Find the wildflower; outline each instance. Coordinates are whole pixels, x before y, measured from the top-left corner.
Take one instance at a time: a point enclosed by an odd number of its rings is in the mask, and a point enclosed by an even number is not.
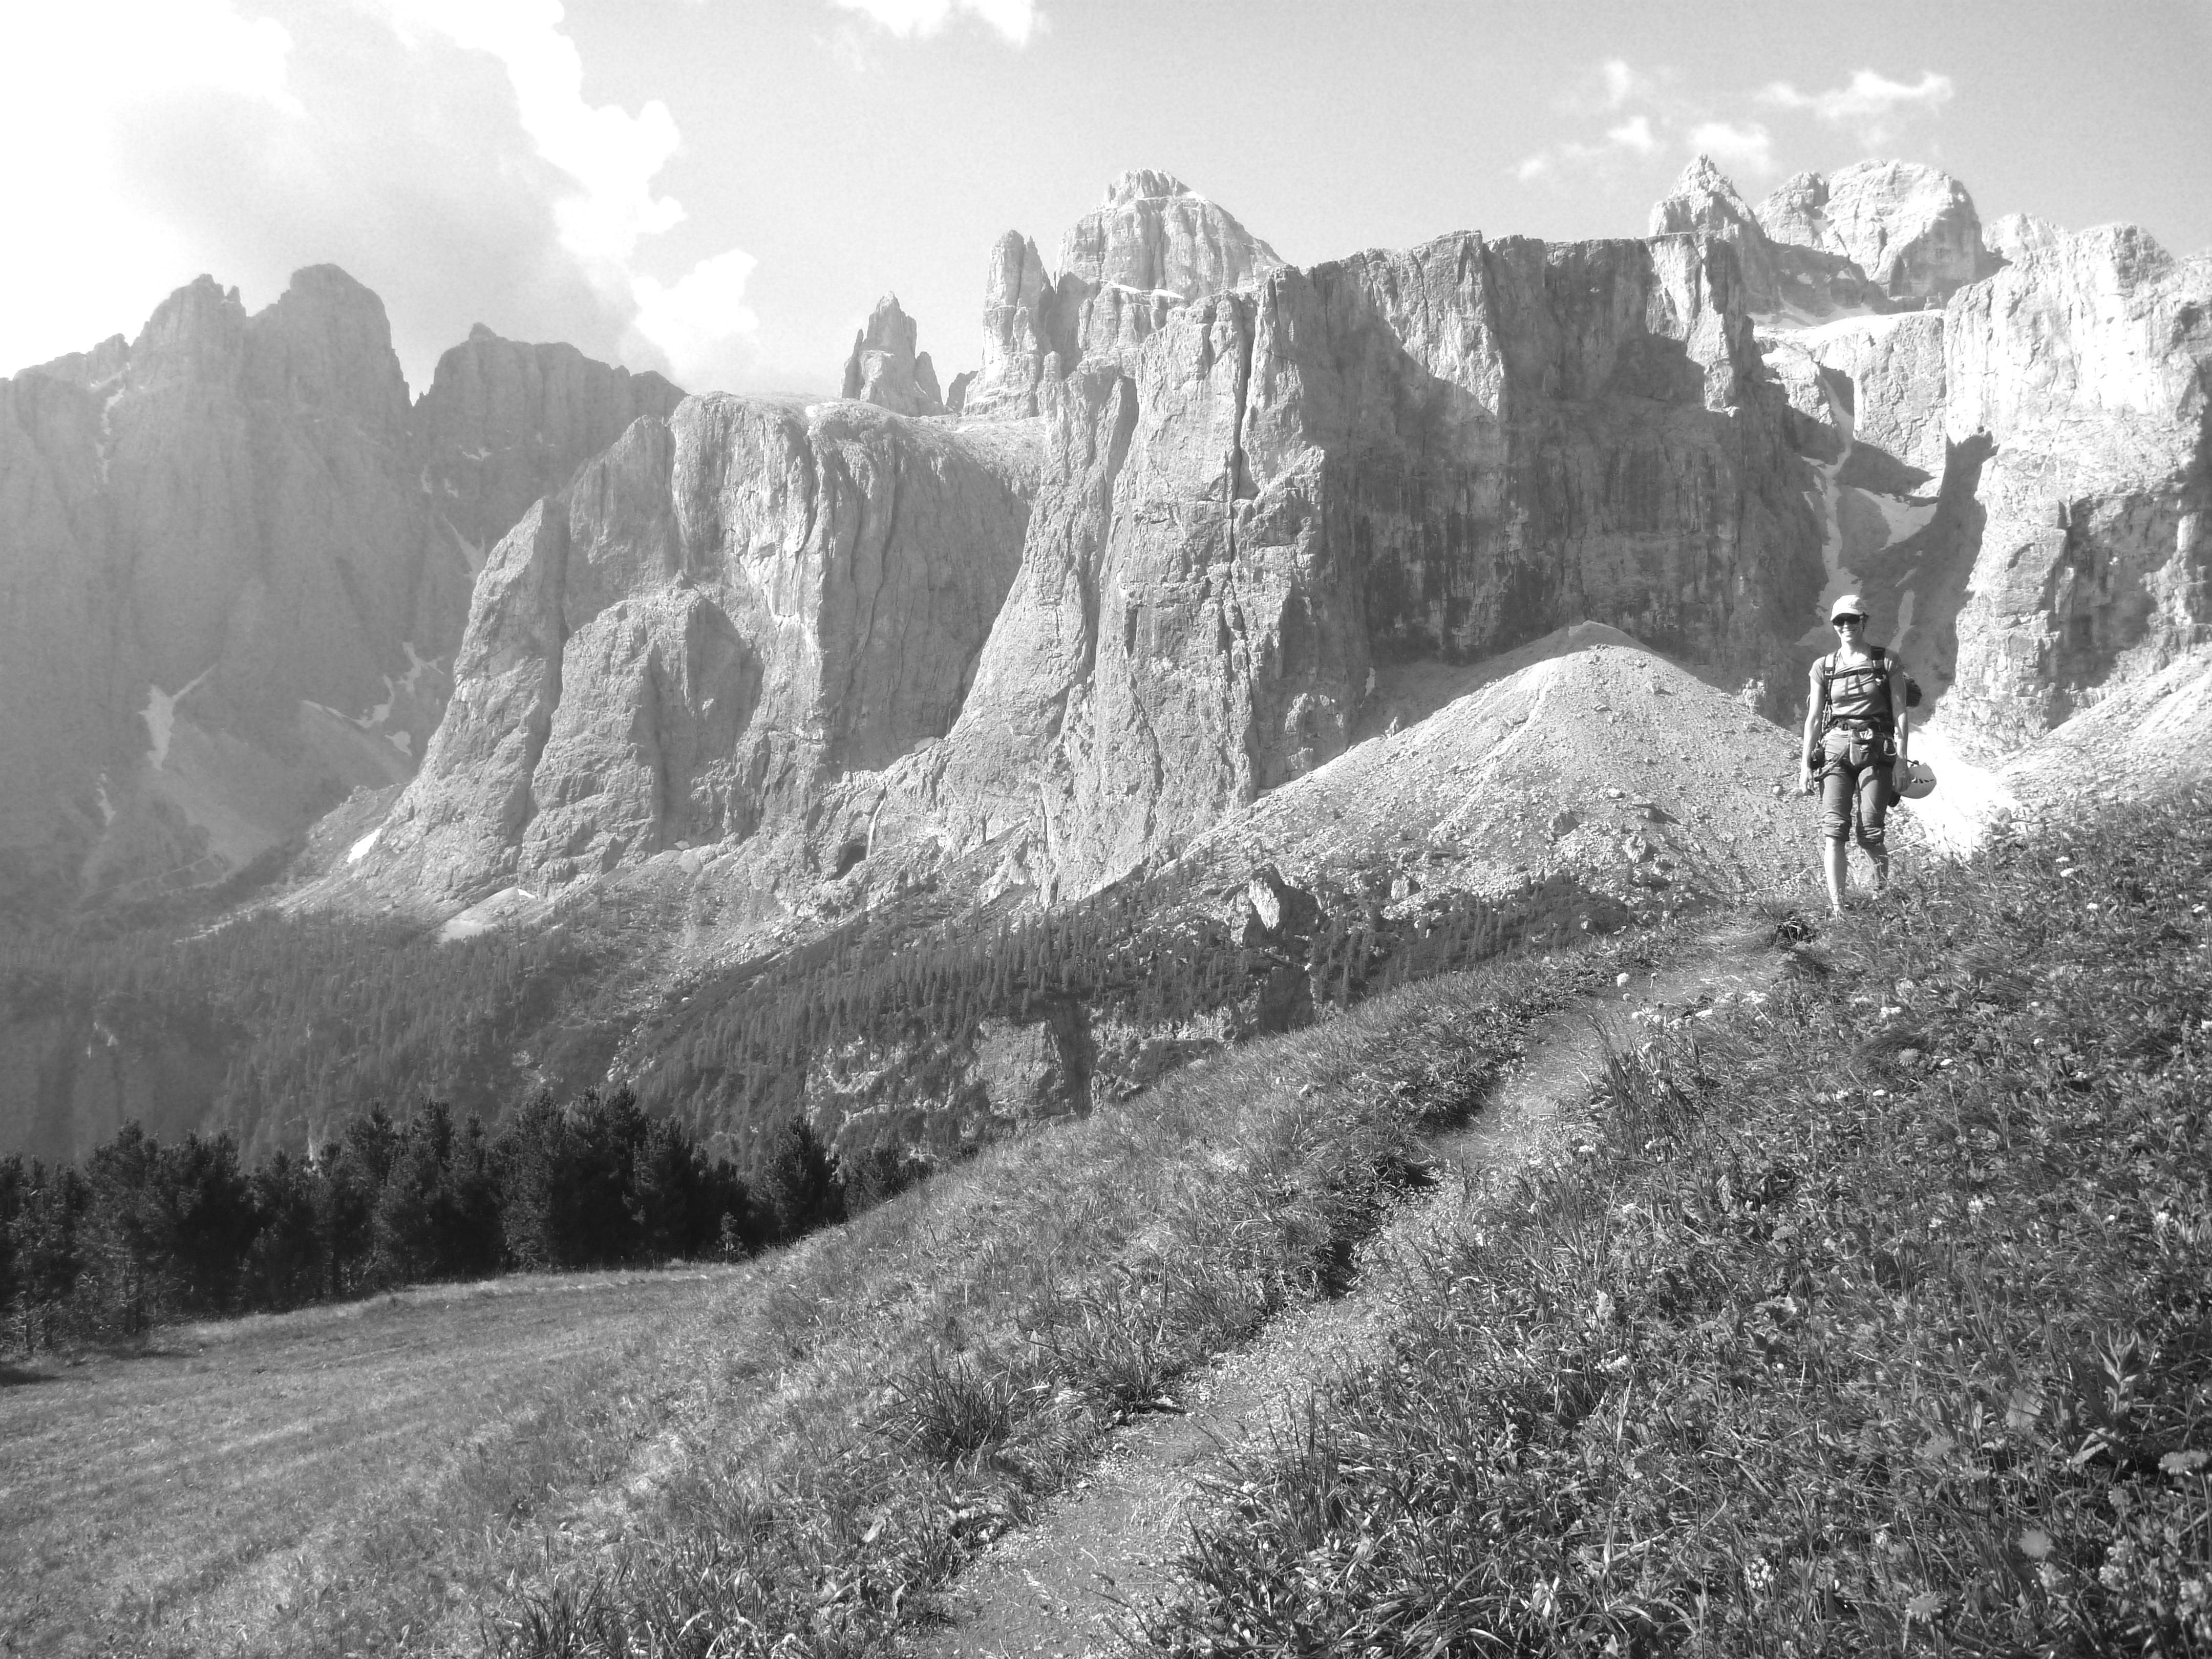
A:
[[[1971,1216],[1978,1217],[1989,1207],[1985,1198],[1977,1195],[1968,1200],[1967,1208]]]

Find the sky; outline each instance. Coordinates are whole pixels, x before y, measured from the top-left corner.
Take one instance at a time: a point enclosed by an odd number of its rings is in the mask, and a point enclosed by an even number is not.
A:
[[[1061,234],[1126,167],[1171,171],[1299,265],[1466,228],[1560,239],[1644,234],[1650,207],[1698,150],[1709,151],[1753,202],[1788,174],[1892,155],[1943,167],[1965,181],[1984,219],[2027,210],[2069,228],[2132,220],[2179,254],[2212,249],[2212,0],[1760,7],[1713,3],[1492,4],[1476,0],[0,0],[0,374],[138,329],[165,294],[204,271],[263,307],[300,266],[335,262],[381,295],[411,387],[478,321],[512,338],[562,340],[699,391],[834,392],[854,334],[881,294],[897,292],[944,380],[977,362],[988,250],[1006,229],[1027,232],[1054,264]]]

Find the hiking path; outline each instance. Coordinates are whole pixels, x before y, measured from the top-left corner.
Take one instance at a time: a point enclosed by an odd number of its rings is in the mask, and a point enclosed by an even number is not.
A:
[[[1176,1412],[1139,1415],[1117,1431],[1096,1468],[1030,1523],[996,1540],[939,1598],[949,1622],[918,1632],[901,1650],[914,1659],[1060,1659],[1117,1650],[1116,1633],[1168,1588],[1173,1565],[1186,1544],[1194,1506],[1208,1486],[1292,1430],[1333,1376],[1382,1349],[1407,1294],[1423,1280],[1422,1265],[1478,1219],[1491,1190],[1486,1174],[1553,1157],[1600,1074],[1606,1043],[1632,1045],[1638,1011],[1680,1012],[1746,993],[1763,994],[1780,974],[1783,953],[1769,943],[1772,923],[1741,913],[1675,944],[1653,970],[1606,994],[1582,998],[1533,1026],[1524,1058],[1468,1123],[1431,1141],[1441,1179],[1402,1201],[1360,1252],[1356,1279],[1341,1297],[1289,1310],[1262,1329],[1251,1343],[1188,1380]]]

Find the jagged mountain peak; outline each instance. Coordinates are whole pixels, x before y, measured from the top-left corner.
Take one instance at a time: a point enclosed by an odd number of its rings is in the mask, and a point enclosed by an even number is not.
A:
[[[1284,264],[1279,255],[1227,210],[1164,172],[1139,168],[1121,173],[1109,185],[1103,204],[1077,221],[1063,237],[1058,276],[1047,270],[1033,240],[1010,230],[994,245],[987,281],[981,368],[963,383],[961,410],[967,418],[1018,418],[1038,415],[1048,362],[1056,358],[1061,375],[1088,357],[1127,358],[1175,309],[1201,296],[1243,287]]]
[[[1650,216],[1650,234],[1690,233],[1722,234],[1747,225],[1758,228],[1753,210],[1709,155],[1700,153],[1687,164],[1668,194],[1655,204]]]
[[[167,295],[140,330],[0,383],[0,499],[19,503],[0,522],[0,586],[34,596],[0,613],[0,916],[218,881],[281,845],[350,789],[403,782],[435,727],[483,549],[641,414],[666,414],[684,395],[660,378],[592,363],[570,345],[521,345],[480,327],[442,359],[431,388],[410,405],[382,301],[340,267],[301,268],[274,302],[249,315],[237,289],[204,274]]]
[[[1712,194],[1739,201],[1742,199],[1732,181],[1709,154],[1700,151],[1686,163],[1669,193],[1674,195]]]
[[[856,337],[845,366],[841,395],[845,398],[867,402],[904,415],[938,416],[946,411],[934,367],[927,352],[917,352],[918,324],[904,312],[895,293],[886,293],[878,301]]]
[[[1139,200],[1190,196],[1192,192],[1185,183],[1170,173],[1152,168],[1126,169],[1107,185],[1103,204],[1109,207],[1122,206]]]

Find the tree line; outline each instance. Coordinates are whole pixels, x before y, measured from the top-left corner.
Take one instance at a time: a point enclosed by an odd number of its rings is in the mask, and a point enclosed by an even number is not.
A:
[[[0,1158],[0,1313],[10,1344],[26,1348],[131,1335],[173,1318],[283,1311],[430,1281],[479,1278],[509,1271],[592,1268],[744,1255],[845,1216],[848,1185],[804,1120],[793,1119],[769,1138],[749,1176],[708,1153],[681,1124],[647,1115],[627,1090],[586,1095],[564,1105],[540,1092],[495,1132],[435,1101],[400,1120],[375,1107],[302,1157],[281,1149],[248,1166],[230,1136],[191,1134],[167,1146],[131,1124],[77,1165]]]
[[[1600,902],[1562,872],[1503,902],[1456,891],[1391,916],[1376,898],[1338,891],[1323,894],[1310,931],[1261,938],[1222,917],[1222,908],[1178,875],[1120,884],[1068,906],[979,923],[967,920],[893,942],[851,928],[698,983],[633,1046],[643,1057],[635,1084],[644,1105],[728,1133],[799,1110],[823,1126],[847,1161],[957,1152],[921,1127],[921,1119],[957,1105],[964,1069],[986,1022],[1029,1024],[1056,1007],[1079,1006],[1085,1021],[1153,1033],[1212,1018],[1227,1041],[1297,1024],[1413,981],[1469,965],[1510,947],[1565,934]],[[809,1092],[823,1056],[842,1053],[878,1079],[865,1120],[848,1134]],[[1101,1054],[1098,1088],[1109,1096],[1145,1085],[1152,1075]]]

